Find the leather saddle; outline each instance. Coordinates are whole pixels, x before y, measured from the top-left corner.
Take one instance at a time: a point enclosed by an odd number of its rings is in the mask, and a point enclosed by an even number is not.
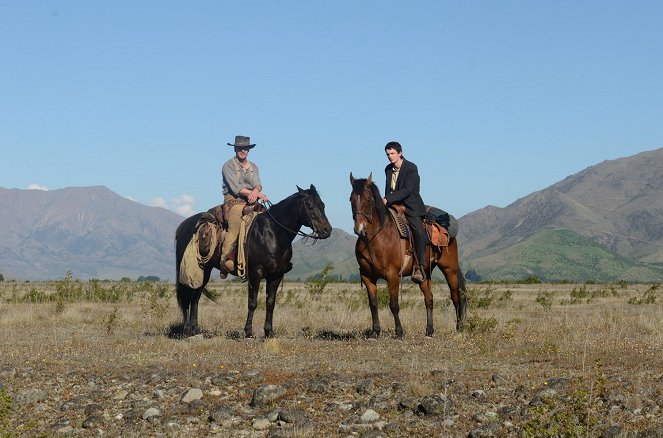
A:
[[[227,219],[226,219],[228,210],[237,203],[230,201],[223,204],[217,205],[206,212],[213,217],[215,222],[225,230],[227,230],[228,226]],[[263,204],[257,203],[251,204],[247,204],[243,207],[242,215],[246,215],[255,212],[259,213],[263,213],[266,209]]]
[[[431,245],[441,248],[448,246],[450,239],[449,233],[447,229],[439,223],[433,220],[427,215],[423,221],[424,227],[430,239]],[[405,206],[398,204],[396,205],[391,205],[388,210],[397,225],[401,238],[411,240],[411,232],[409,224],[405,215]],[[428,212],[435,207],[426,206]]]

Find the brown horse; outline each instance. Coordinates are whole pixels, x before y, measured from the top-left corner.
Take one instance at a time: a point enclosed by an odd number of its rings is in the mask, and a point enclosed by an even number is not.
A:
[[[409,260],[403,267],[405,251],[409,251],[410,244],[407,239],[402,240],[396,223],[392,218],[382,200],[379,189],[373,183],[371,174],[367,179],[356,179],[350,174],[352,189],[350,198],[354,223],[354,232],[359,236],[356,243],[355,252],[359,266],[361,279],[367,290],[372,319],[371,337],[379,336],[381,329],[378,314],[376,281],[383,279],[387,280],[390,297],[390,309],[394,317],[396,336],[402,337],[403,331],[399,317],[399,289],[400,277],[412,275],[413,258],[409,256]],[[451,238],[448,245],[440,250],[436,247],[428,245],[426,252],[427,263],[423,263],[427,270],[428,278],[420,286],[425,302],[427,319],[426,336],[433,336],[433,297],[431,289],[431,271],[437,266],[445,276],[456,312],[456,330],[461,332],[465,318],[467,303],[464,278],[458,263],[458,244],[456,238]]]

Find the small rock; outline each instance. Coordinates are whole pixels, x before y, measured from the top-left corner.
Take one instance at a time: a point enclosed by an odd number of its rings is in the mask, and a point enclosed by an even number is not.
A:
[[[534,406],[544,403],[544,401],[553,399],[558,393],[556,389],[552,388],[545,388],[537,393],[531,401],[529,405]]]
[[[113,398],[115,400],[125,400],[128,395],[128,391],[124,390],[118,390],[115,394]]]
[[[82,426],[85,429],[90,429],[99,427],[103,422],[103,417],[101,417],[96,415],[92,415],[90,416],[89,416],[83,421]]]
[[[254,391],[253,397],[251,403],[252,406],[262,406],[268,404],[277,400],[281,398],[286,394],[286,390],[284,387],[270,384],[270,385],[261,386]]]
[[[502,436],[500,433],[501,425],[497,422],[492,422],[475,429],[474,429],[468,434],[468,438],[490,438]]]
[[[379,420],[380,416],[373,410],[371,409],[367,409],[362,415],[360,419],[362,423],[373,423]]]
[[[505,382],[505,379],[501,376],[497,374],[493,374],[491,377],[491,381],[496,384],[499,384]]]
[[[491,421],[495,421],[498,417],[498,413],[492,411],[488,411],[484,414],[487,419]]]
[[[374,391],[375,387],[375,386],[374,382],[370,379],[366,379],[359,382],[356,386],[356,391],[361,394],[366,394],[366,395],[370,394]]]
[[[295,409],[283,409],[278,414],[278,419],[286,423],[295,424],[300,424],[306,421],[307,419],[306,415],[305,415],[304,411]]]
[[[157,417],[161,416],[161,411],[157,408],[151,407],[144,412],[142,416],[143,420],[147,420],[153,417]]]
[[[218,424],[220,424],[225,420],[231,419],[234,415],[233,411],[229,408],[224,406],[218,408],[211,413],[209,417],[209,420]]]
[[[475,398],[480,400],[485,398],[486,396],[485,391],[478,389],[480,390],[474,390],[471,395]]]
[[[252,425],[253,429],[258,430],[264,430],[268,429],[271,425],[270,421],[266,418],[258,418],[253,420],[253,424]]]
[[[15,403],[20,406],[27,406],[35,404],[43,401],[47,399],[47,393],[39,389],[28,389],[20,392],[15,398]]]
[[[447,397],[439,394],[435,394],[433,395],[427,396],[422,399],[418,407],[418,410],[426,415],[439,415],[450,412],[452,405],[450,401]]]
[[[188,404],[194,401],[195,400],[200,400],[203,396],[203,392],[201,389],[197,388],[190,388],[184,395],[181,400],[182,403]]]
[[[628,434],[628,432],[620,427],[618,426],[611,426],[611,427],[605,430],[601,433],[600,438],[626,438]]]

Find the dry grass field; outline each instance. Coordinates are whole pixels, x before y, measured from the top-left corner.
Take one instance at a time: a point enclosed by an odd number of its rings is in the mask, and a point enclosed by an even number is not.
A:
[[[446,285],[435,284],[435,336],[425,338],[425,312],[421,293],[409,281],[404,283],[400,300],[404,339],[395,339],[384,285],[380,288],[382,336],[376,340],[364,338],[371,321],[365,291],[357,284],[286,283],[279,292],[274,318],[275,338],[262,339],[264,316],[264,285],[254,323],[255,340],[242,338],[246,309],[245,284],[217,283],[208,286],[220,305],[201,298],[200,323],[204,334],[184,340],[175,336],[180,318],[172,284],[142,283],[78,282],[69,277],[54,283],[0,283],[0,437],[39,436],[359,436],[372,437],[559,436],[614,437],[663,436],[663,291],[658,285],[470,284],[468,294],[470,302],[465,332],[454,332],[454,314]]]

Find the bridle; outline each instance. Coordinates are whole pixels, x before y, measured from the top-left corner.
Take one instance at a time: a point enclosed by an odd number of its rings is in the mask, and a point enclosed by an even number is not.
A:
[[[314,239],[314,242],[321,238],[319,237],[320,233],[314,226],[311,213],[309,208],[306,204],[306,199],[302,199],[298,216],[301,216],[302,209],[305,209],[307,215],[309,220],[313,227],[313,233],[309,234],[305,233],[300,230],[293,230],[287,227],[281,223],[271,214],[270,210],[273,205],[269,200],[262,202],[266,207],[266,212],[275,223],[279,226],[287,231],[300,236]],[[306,198],[306,196],[298,195],[303,198]]]
[[[353,211],[353,221],[356,222],[357,216],[361,216],[365,217],[369,224],[373,225],[373,218],[375,211],[379,208],[373,195],[370,196],[370,201],[373,205],[374,208],[370,209],[370,215],[362,211]],[[381,231],[384,226],[384,222],[374,234],[373,237],[369,238],[368,235],[364,237],[370,241],[374,237]]]

